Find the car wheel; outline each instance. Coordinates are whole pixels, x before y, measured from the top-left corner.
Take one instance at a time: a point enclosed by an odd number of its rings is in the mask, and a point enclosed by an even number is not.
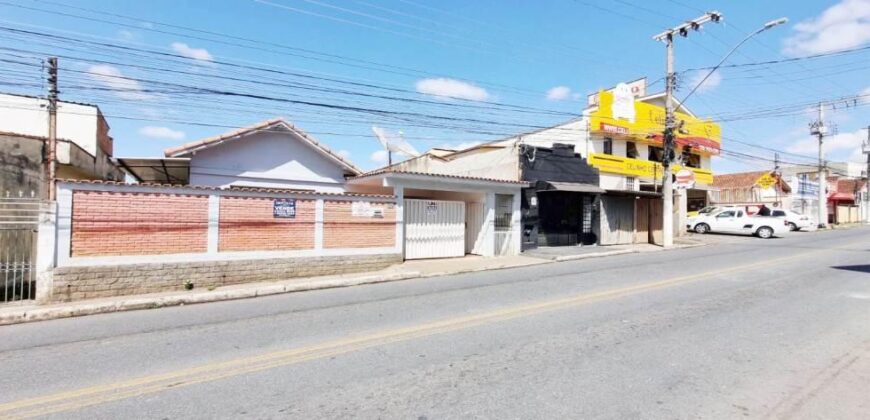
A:
[[[789,228],[791,232],[797,231],[800,229],[795,223],[791,222],[789,224]]]
[[[762,227],[758,229],[756,233],[760,238],[764,239],[768,239],[772,237],[773,237],[774,233],[773,229],[769,227]]]
[[[708,233],[710,229],[708,225],[704,223],[699,223],[694,227],[694,231],[699,234],[703,234]]]

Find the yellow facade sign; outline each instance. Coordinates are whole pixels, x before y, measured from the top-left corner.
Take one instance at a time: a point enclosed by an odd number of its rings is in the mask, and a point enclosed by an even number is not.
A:
[[[588,163],[602,172],[619,174],[624,175],[657,179],[662,177],[663,171],[663,166],[658,162],[634,159],[604,154],[589,154]],[[712,184],[713,180],[713,175],[712,171],[698,168],[684,167],[677,165],[672,165],[672,168],[675,173],[682,169],[687,169],[692,171],[695,175],[695,179],[697,183],[708,184]]]
[[[652,143],[661,143],[665,120],[665,108],[640,101],[633,100],[634,113],[634,119],[625,118],[621,115],[614,117],[614,92],[602,91],[598,95],[598,108],[589,115],[591,132],[600,134],[630,137],[636,141]],[[678,123],[682,124],[676,135],[677,145],[690,146],[695,150],[711,154],[718,154],[721,146],[721,130],[719,125],[710,120],[702,120],[680,112],[674,112]]]
[[[777,183],[777,179],[769,173],[766,173],[760,177],[756,180],[755,185],[756,185],[763,189],[768,189],[773,187]]]

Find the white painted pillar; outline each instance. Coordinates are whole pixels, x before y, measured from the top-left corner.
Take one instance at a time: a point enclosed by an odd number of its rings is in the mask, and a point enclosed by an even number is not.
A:
[[[516,191],[513,196],[513,203],[511,227],[511,248],[510,255],[519,255],[521,250],[522,238],[521,207],[521,191]]]
[[[676,213],[674,229],[675,229],[674,236],[679,237],[687,235],[687,231],[686,226],[688,222],[687,208],[688,190],[684,189],[675,190],[675,196],[676,204],[675,202]]]
[[[395,248],[396,252],[402,255],[404,261],[405,249],[405,242],[404,238],[405,236],[404,213],[404,185],[395,185],[393,188],[396,199],[395,219],[396,223],[395,242]]]
[[[208,225],[207,238],[207,254],[215,254],[219,252],[219,240],[220,202],[221,196],[215,193],[211,193],[208,198]]]
[[[56,231],[54,248],[57,250],[52,252],[56,266],[63,266],[67,264],[71,257],[71,235],[73,196],[73,190],[67,185],[57,185],[56,221],[55,226]]]
[[[495,210],[496,202],[495,193],[491,192],[487,192],[485,198],[485,202],[484,206],[485,210],[485,216],[482,236],[484,239],[484,244],[481,251],[483,256],[491,257],[495,255]]]
[[[50,202],[44,207],[40,209],[38,230],[37,235],[36,259],[35,264],[36,294],[35,298],[38,303],[45,303],[50,302],[53,288],[53,280],[52,271],[56,264],[57,240],[57,202]]]
[[[316,200],[315,204],[314,249],[317,251],[323,251],[324,225],[324,200],[321,198]]]

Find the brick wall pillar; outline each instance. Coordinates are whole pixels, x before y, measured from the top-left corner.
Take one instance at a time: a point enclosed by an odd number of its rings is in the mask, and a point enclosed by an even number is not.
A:
[[[214,254],[219,252],[220,213],[220,196],[216,194],[211,194],[208,198],[208,234],[207,239],[208,243],[207,248],[207,253]]]
[[[35,262],[36,294],[35,298],[38,303],[45,303],[51,301],[53,286],[53,281],[52,270],[56,265],[57,233],[57,202],[51,202],[40,208],[39,222],[37,236],[36,258]]]
[[[315,204],[315,208],[314,243],[314,250],[323,250],[324,239],[324,201],[322,198],[316,200]]]

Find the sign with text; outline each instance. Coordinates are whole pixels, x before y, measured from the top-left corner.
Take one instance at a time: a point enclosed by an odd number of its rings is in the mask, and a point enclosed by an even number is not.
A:
[[[695,183],[695,174],[690,170],[684,168],[678,171],[675,176],[676,180],[674,187],[678,189],[690,189],[694,187]]]
[[[296,214],[296,199],[273,199],[273,218],[295,218]]]
[[[618,99],[613,91],[602,91],[597,95],[598,107],[589,114],[589,128],[592,133],[610,136],[615,135],[624,137],[628,140],[653,144],[662,144],[663,134],[666,113],[664,108],[655,104],[635,100],[630,104],[626,103],[627,96],[623,93]],[[676,120],[681,124],[674,141],[679,145],[691,147],[693,151],[698,151],[710,154],[719,154],[721,145],[721,127],[711,120],[700,119],[681,112],[675,112]],[[628,105],[633,106],[633,113],[622,109]]]
[[[756,180],[755,185],[763,189],[769,189],[774,187],[777,183],[776,177],[769,173],[765,173]]]
[[[659,179],[663,173],[663,166],[658,162],[628,158],[610,155],[591,153],[588,158],[588,163],[597,169],[602,172],[619,174],[637,177]],[[698,168],[683,167],[679,165],[672,165],[672,169],[678,172],[683,169],[691,171],[694,175],[695,182],[706,184],[712,184],[713,180],[713,175],[712,171]]]

